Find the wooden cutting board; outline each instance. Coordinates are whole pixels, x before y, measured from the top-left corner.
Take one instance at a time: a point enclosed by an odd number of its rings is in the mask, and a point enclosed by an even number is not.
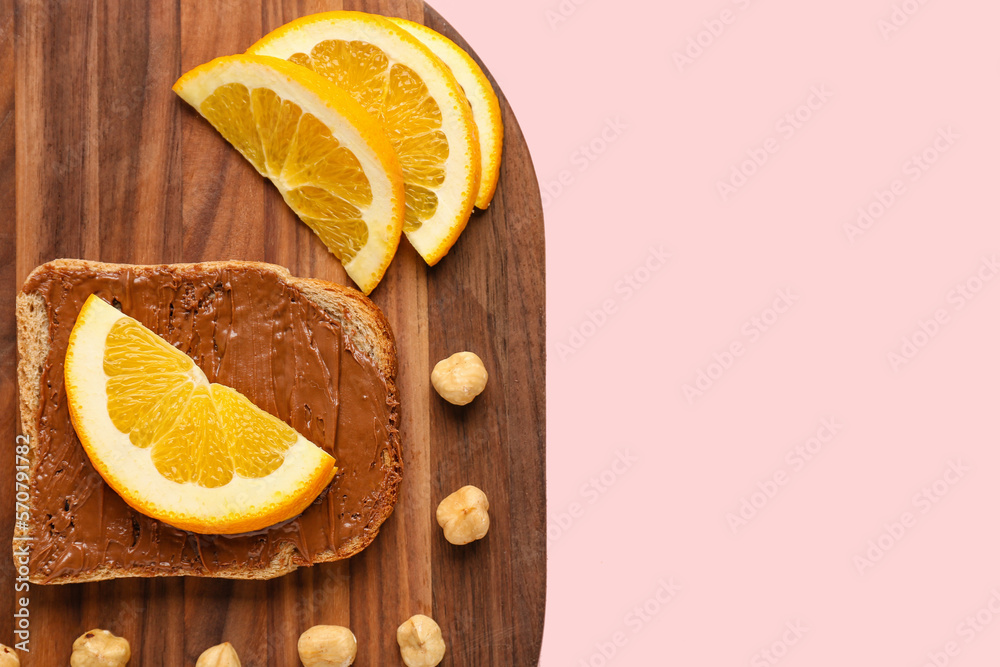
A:
[[[31,652],[22,656],[22,665],[45,667],[67,664],[73,639],[90,628],[104,627],[131,640],[133,666],[190,667],[203,649],[227,640],[235,645],[245,666],[296,666],[298,634],[314,624],[346,624],[358,635],[358,666],[400,664],[394,629],[411,614],[425,613],[439,621],[449,646],[443,665],[519,667],[538,663],[545,595],[544,389],[545,385],[543,225],[539,191],[528,151],[510,108],[499,89],[506,137],[499,189],[488,212],[476,213],[450,255],[429,269],[405,241],[373,299],[390,318],[399,346],[405,476],[399,504],[373,545],[350,561],[314,566],[268,582],[170,578],[33,587],[15,594],[16,573],[9,556],[2,559],[0,578],[0,642],[14,643],[14,599],[29,598]],[[400,16],[424,23],[468,46],[439,15],[417,0],[328,1],[300,0],[178,0],[144,3],[121,0],[0,0],[0,304],[2,308],[0,448],[10,471],[0,493],[0,543],[10,543],[14,502],[14,448],[17,421],[14,295],[34,266],[59,256],[128,263],[160,263],[234,259],[267,261],[287,266],[293,274],[349,283],[340,265],[284,205],[278,192],[169,89],[180,73],[219,55],[241,52],[261,36],[289,20],[317,11],[353,9]],[[468,482],[489,494],[492,525],[488,538],[463,548],[446,543],[432,515],[439,500]],[[465,348],[479,353],[490,372],[486,393],[465,409],[449,405],[434,394],[428,376],[436,361]]]

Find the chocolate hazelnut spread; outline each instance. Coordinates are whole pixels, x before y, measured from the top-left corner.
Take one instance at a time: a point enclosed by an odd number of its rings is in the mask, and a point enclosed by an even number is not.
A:
[[[302,565],[348,555],[371,541],[394,496],[400,478],[394,380],[383,376],[375,363],[355,348],[336,319],[273,271],[252,264],[236,269],[208,264],[196,271],[169,266],[103,269],[76,267],[38,270],[25,285],[24,292],[41,295],[48,309],[50,348],[43,368],[31,484],[32,542],[29,566],[33,581],[55,582],[78,577],[132,576],[234,574],[248,576],[271,567],[276,556],[284,563]],[[261,531],[239,535],[199,535],[176,529],[130,508],[95,472],[70,422],[63,382],[63,366],[68,337],[82,304],[94,292],[190,355],[211,381],[231,386],[335,456],[339,471],[330,486],[298,517]]]

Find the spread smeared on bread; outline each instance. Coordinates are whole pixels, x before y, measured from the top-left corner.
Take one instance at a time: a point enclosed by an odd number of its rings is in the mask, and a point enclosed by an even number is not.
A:
[[[284,269],[267,264],[235,262],[156,266],[115,265],[60,259],[37,268],[27,280],[18,299],[19,370],[22,429],[31,442],[30,525],[17,531],[18,536],[33,538],[29,567],[32,581],[62,583],[130,576],[198,575],[243,578],[270,578],[304,565],[349,557],[369,544],[394,505],[401,473],[395,380],[396,362],[393,338],[382,313],[358,292],[322,281],[292,278]],[[113,303],[189,355],[212,380],[237,388],[259,407],[281,419],[335,456],[341,469],[328,489],[297,518],[255,533],[231,536],[197,535],[178,530],[131,509],[104,482],[91,465],[72,428],[66,405],[62,373],[67,339],[81,305],[92,292]]]

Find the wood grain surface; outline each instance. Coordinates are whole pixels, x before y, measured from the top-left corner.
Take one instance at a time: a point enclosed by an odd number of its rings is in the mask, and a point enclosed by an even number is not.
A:
[[[545,588],[544,393],[544,241],[540,197],[528,149],[500,89],[506,139],[499,187],[489,211],[476,213],[450,255],[429,269],[404,240],[374,299],[390,318],[399,347],[405,475],[399,504],[372,546],[349,561],[306,568],[269,582],[177,578],[114,581],[65,586],[37,586],[15,594],[16,572],[8,555],[0,573],[0,643],[14,643],[14,598],[30,598],[30,653],[21,655],[24,666],[52,667],[67,664],[73,639],[90,628],[104,627],[131,640],[133,666],[190,666],[204,649],[226,640],[235,645],[245,667],[296,666],[298,634],[316,623],[348,625],[359,637],[358,666],[401,664],[394,629],[410,615],[424,612],[440,622],[449,648],[442,665],[520,667],[537,663],[542,633]],[[428,25],[468,46],[441,17],[418,0],[325,1],[301,0],[179,0],[143,3],[120,0],[0,0],[0,362],[4,371],[0,383],[0,450],[11,471],[0,491],[0,542],[9,543],[13,525],[13,448],[17,430],[14,295],[31,268],[59,256],[128,263],[161,263],[232,259],[261,260],[287,266],[293,274],[349,283],[340,265],[286,207],[277,191],[169,89],[181,73],[214,57],[239,52],[282,23],[316,11],[352,9],[405,17]],[[446,543],[432,515],[442,497],[470,482],[490,495],[492,527],[486,539],[462,548]],[[464,348],[479,353],[491,374],[486,393],[465,409],[446,404],[430,389],[429,372],[436,361]]]

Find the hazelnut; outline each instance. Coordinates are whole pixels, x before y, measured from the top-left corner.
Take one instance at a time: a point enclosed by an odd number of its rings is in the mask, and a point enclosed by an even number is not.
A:
[[[4,645],[0,644],[0,667],[20,667],[20,661],[14,650]]]
[[[241,663],[235,649],[228,641],[205,650],[199,657],[196,663],[196,667],[241,667]]]
[[[318,625],[310,628],[299,637],[298,644],[298,651],[301,662],[306,667],[347,667],[353,664],[357,653],[357,641],[353,633],[347,627],[327,625]]]
[[[431,375],[432,384],[441,397],[454,405],[466,405],[482,392],[487,382],[488,374],[482,361],[475,353],[465,351],[454,354],[436,364]]]
[[[127,664],[131,656],[130,646],[127,640],[102,629],[94,629],[83,634],[74,641],[70,661],[71,667],[122,667]]]
[[[403,661],[407,667],[434,667],[440,663],[445,653],[446,648],[439,625],[432,619],[426,616],[418,614],[413,616],[397,628],[397,639]]]
[[[452,544],[463,545],[483,538],[489,530],[490,520],[488,512],[489,504],[486,494],[475,486],[467,485],[454,492],[441,501],[436,510],[436,518],[444,533],[446,540]]]

